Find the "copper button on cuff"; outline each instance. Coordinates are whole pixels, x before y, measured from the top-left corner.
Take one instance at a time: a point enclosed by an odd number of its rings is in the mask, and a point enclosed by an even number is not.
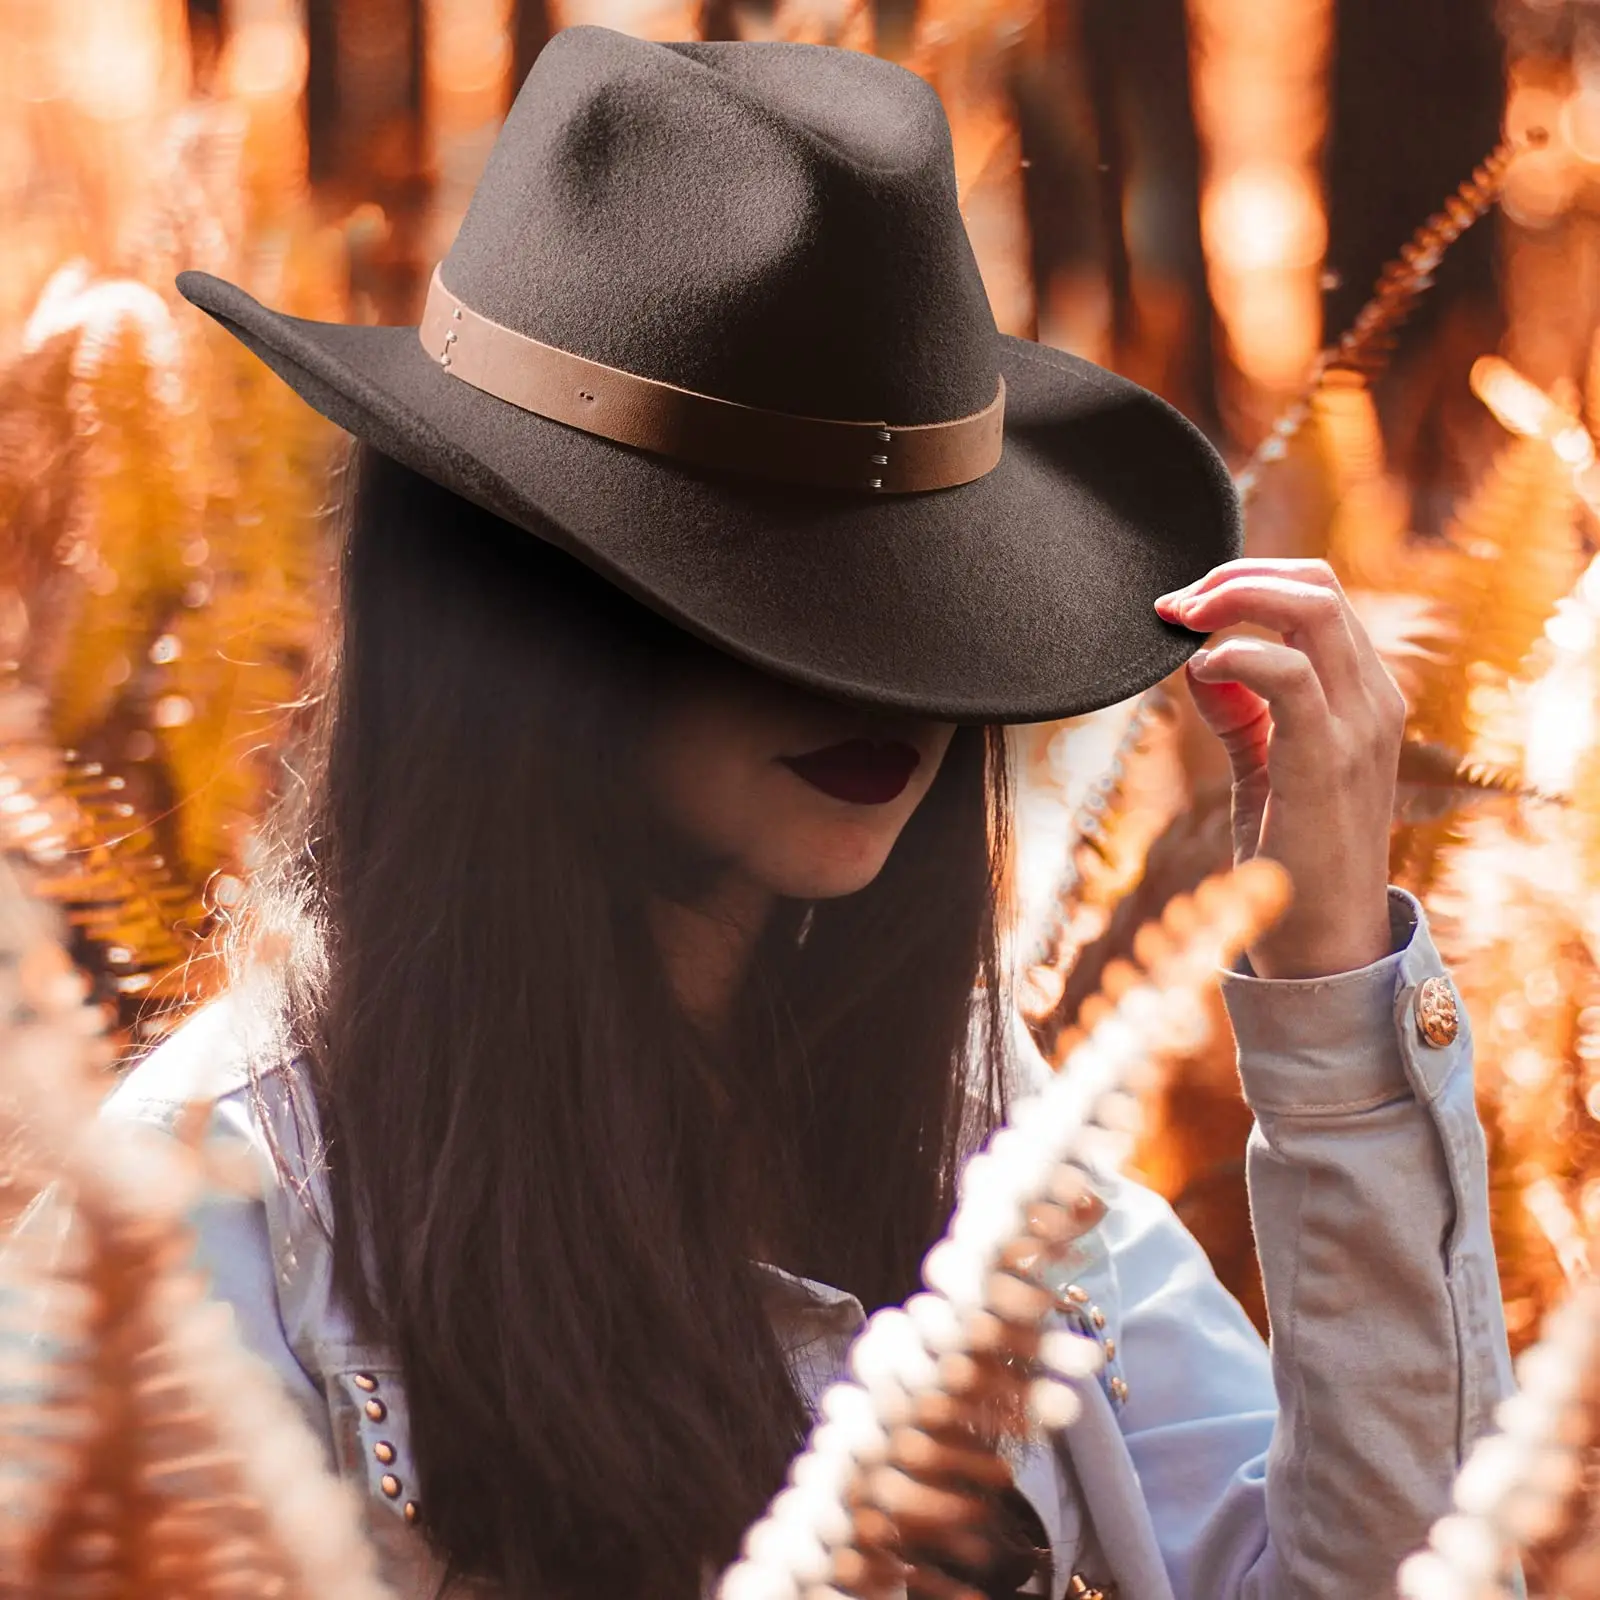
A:
[[[401,1491],[401,1484],[397,1477],[391,1474],[385,1474],[380,1480],[380,1486],[385,1496],[392,1499],[398,1497]]]
[[[375,1458],[382,1464],[387,1465],[393,1464],[396,1458],[396,1453],[393,1446],[387,1441],[379,1441],[373,1446]]]
[[[357,1387],[367,1392],[375,1391],[378,1386],[376,1378],[366,1373],[358,1373],[353,1376],[353,1381]]]
[[[387,1417],[387,1409],[383,1402],[373,1398],[367,1402],[363,1409],[367,1417],[374,1422],[382,1422]]]
[[[403,1513],[407,1523],[415,1523],[418,1516],[418,1507],[415,1501],[407,1501],[403,1509]]]
[[[1425,980],[1418,988],[1415,1000],[1415,1014],[1418,1031],[1425,1044],[1441,1048],[1454,1042],[1459,1032],[1459,1015],[1456,997],[1449,979],[1442,976],[1434,976]]]

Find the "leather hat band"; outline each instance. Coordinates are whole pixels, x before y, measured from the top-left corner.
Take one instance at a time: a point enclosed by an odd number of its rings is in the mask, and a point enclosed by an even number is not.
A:
[[[997,464],[1002,452],[1005,387],[1001,378],[993,401],[981,411],[953,421],[909,426],[812,418],[742,405],[606,366],[522,335],[473,312],[446,288],[436,267],[418,334],[426,351],[449,374],[516,407],[599,436],[690,464],[792,484],[876,492],[908,492],[953,487],[981,478]]]

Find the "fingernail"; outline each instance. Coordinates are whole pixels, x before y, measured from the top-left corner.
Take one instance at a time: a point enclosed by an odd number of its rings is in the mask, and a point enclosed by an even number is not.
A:
[[[1202,648],[1191,657],[1188,664],[1190,671],[1197,673],[1203,669],[1211,653],[1208,648]]]

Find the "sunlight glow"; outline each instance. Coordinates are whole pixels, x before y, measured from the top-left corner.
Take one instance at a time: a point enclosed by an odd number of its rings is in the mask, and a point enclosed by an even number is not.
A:
[[[1292,388],[1303,378],[1321,340],[1320,266],[1328,239],[1319,168],[1326,118],[1326,68],[1331,36],[1331,0],[1304,0],[1293,6],[1267,7],[1250,0],[1189,0],[1196,118],[1205,155],[1202,201],[1202,229],[1212,296],[1236,364],[1247,384],[1272,396]]]
[[[304,31],[287,20],[262,19],[245,25],[230,37],[221,70],[222,81],[230,92],[253,99],[292,98],[300,93],[306,82],[308,54]]]
[[[1557,457],[1577,474],[1596,463],[1595,444],[1583,422],[1516,370],[1510,363],[1497,356],[1483,356],[1474,363],[1470,375],[1471,389],[1507,429],[1522,436],[1542,438],[1549,444]]]

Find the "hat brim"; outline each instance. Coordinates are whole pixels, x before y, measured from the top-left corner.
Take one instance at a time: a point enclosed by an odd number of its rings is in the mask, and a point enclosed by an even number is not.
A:
[[[451,377],[423,350],[414,328],[314,323],[269,310],[238,287],[204,273],[184,272],[177,286],[339,427],[507,520],[550,538],[652,609],[733,655],[795,684],[857,703],[961,722],[1031,722],[1077,714],[1121,701],[1169,675],[1199,647],[1203,637],[1159,620],[1152,602],[1241,551],[1238,496],[1221,458],[1194,425],[1154,395],[1086,361],[1033,342],[1002,336],[997,357],[1007,388],[1004,456],[988,475],[960,488],[878,497],[777,485],[702,472],[525,412]]]

